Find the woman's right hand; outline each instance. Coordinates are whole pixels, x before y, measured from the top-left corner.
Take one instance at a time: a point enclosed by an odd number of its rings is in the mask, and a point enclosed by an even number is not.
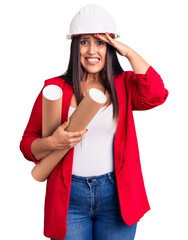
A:
[[[66,132],[65,130],[69,123],[69,118],[68,121],[64,122],[61,126],[58,127],[50,137],[51,146],[53,150],[68,149],[69,149],[73,147],[82,140],[83,136],[87,131],[88,130],[84,130],[77,132]]]

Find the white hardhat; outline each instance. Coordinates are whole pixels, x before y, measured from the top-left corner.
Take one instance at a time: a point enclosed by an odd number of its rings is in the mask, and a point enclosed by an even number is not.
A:
[[[103,8],[100,6],[96,4],[91,4],[93,5],[87,5],[82,8],[74,17],[71,22],[69,32],[66,37],[69,39],[71,39],[73,35],[85,34],[100,33],[105,33],[107,32],[111,34],[116,38],[121,36],[120,35],[118,31],[117,32],[116,24],[114,20],[110,14]]]

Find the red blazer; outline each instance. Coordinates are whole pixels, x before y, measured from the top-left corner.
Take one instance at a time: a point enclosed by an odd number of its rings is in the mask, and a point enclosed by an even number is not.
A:
[[[164,87],[163,81],[156,71],[150,66],[145,74],[136,74],[132,71],[126,71],[120,74],[114,76],[114,84],[117,94],[119,105],[119,117],[117,129],[114,140],[114,155],[115,173],[117,181],[118,192],[122,218],[126,224],[131,225],[137,222],[150,208],[145,190],[140,161],[137,139],[132,111],[135,110],[145,110],[153,108],[163,103],[166,99],[168,95],[168,91]],[[66,220],[69,202],[71,183],[74,148],[72,148],[52,172],[47,181],[45,202],[44,233],[46,237],[62,240],[66,234]],[[24,133],[20,144],[20,148],[25,158],[36,163],[38,162],[31,153],[31,144],[36,138],[40,138],[42,134],[42,90],[35,103],[27,126]],[[46,80],[44,86],[55,84],[62,88],[63,92],[62,111],[62,122],[66,121],[71,100],[73,93],[73,87],[67,83],[62,78],[58,77],[52,79]]]

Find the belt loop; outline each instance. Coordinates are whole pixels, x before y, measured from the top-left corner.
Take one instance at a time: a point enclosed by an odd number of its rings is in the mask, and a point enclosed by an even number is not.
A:
[[[115,180],[114,182],[114,178],[111,177],[111,173],[107,173],[109,179],[112,184],[114,184]]]

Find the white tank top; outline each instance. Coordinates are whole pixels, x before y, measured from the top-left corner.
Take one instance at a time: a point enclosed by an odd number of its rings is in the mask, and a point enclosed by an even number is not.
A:
[[[112,104],[107,107],[102,107],[92,120],[87,126],[88,132],[86,132],[81,142],[80,142],[74,147],[74,151],[73,164],[72,174],[85,177],[90,176],[95,176],[104,174],[109,172],[114,171],[113,148],[113,142],[117,124],[113,118],[113,108]],[[74,112],[75,108],[70,106],[68,116],[70,117],[73,112]]]

